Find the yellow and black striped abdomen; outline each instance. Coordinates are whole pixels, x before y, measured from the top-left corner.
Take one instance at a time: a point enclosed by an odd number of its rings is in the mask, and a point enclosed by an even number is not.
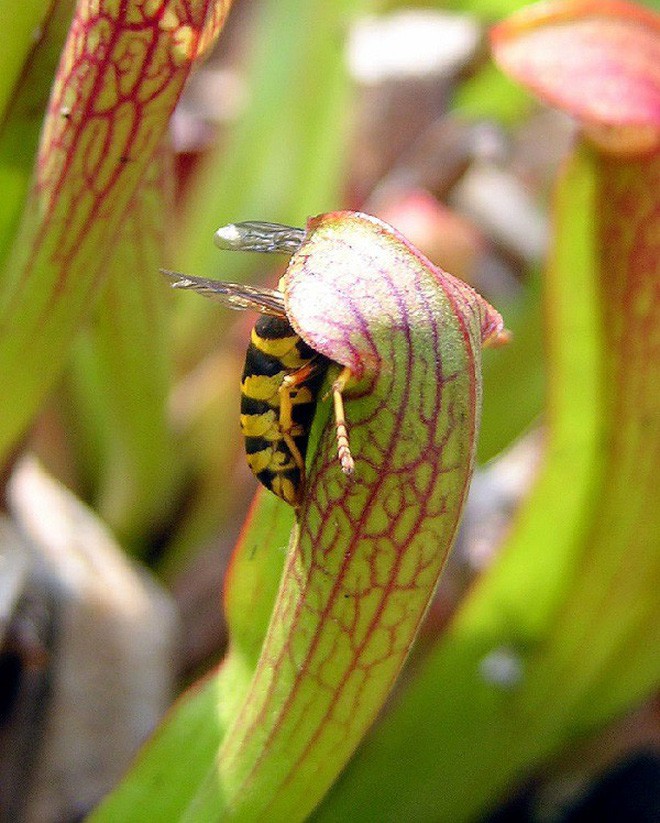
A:
[[[304,463],[310,430],[316,406],[317,395],[329,364],[327,359],[310,348],[297,334],[285,318],[264,314],[256,322],[246,356],[242,382],[241,411],[241,426],[245,441],[248,464],[260,482],[292,506],[300,504],[304,483]],[[286,378],[288,387],[287,394],[290,401],[290,421],[282,408],[281,389]]]

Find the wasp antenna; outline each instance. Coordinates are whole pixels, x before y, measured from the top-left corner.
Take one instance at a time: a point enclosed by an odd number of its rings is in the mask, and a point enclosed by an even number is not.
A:
[[[306,230],[281,224],[258,221],[245,221],[237,223],[231,223],[218,229],[214,236],[214,242],[220,249],[247,251],[266,253],[283,253],[292,254],[299,248],[306,236]]]

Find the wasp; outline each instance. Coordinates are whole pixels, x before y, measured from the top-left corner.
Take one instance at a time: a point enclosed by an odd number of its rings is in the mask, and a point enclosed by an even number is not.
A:
[[[163,274],[171,278],[173,287],[192,290],[234,309],[257,311],[260,315],[252,330],[246,355],[241,385],[240,425],[244,440],[248,465],[258,480],[268,489],[296,509],[301,505],[305,486],[305,460],[310,432],[321,388],[334,362],[309,346],[294,330],[286,315],[283,292],[277,290],[224,282],[182,274],[162,269]],[[251,251],[292,253],[297,250],[305,236],[304,230],[272,223],[251,221],[224,226],[216,232],[215,241],[218,247]],[[354,463],[350,450],[342,393],[351,371],[344,368],[332,385],[339,461],[344,474],[352,476]]]

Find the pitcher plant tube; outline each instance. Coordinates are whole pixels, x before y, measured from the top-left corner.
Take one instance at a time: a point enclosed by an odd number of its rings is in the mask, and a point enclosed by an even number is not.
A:
[[[294,254],[280,283],[289,322],[304,342],[336,364],[333,380],[342,367],[350,376],[342,387],[354,470],[348,478],[337,460],[336,427],[328,409],[320,408],[321,431],[309,457],[305,492],[290,537],[283,573],[267,628],[252,633],[249,657],[241,641],[249,629],[250,615],[226,605],[232,631],[230,650],[215,680],[182,699],[125,782],[97,811],[94,820],[135,819],[135,799],[158,780],[182,731],[178,716],[192,718],[191,753],[199,754],[194,776],[159,801],[159,813],[191,819],[251,819],[267,813],[279,819],[303,819],[317,804],[345,764],[383,704],[407,656],[432,595],[456,531],[473,468],[481,398],[480,347],[506,341],[501,316],[470,287],[434,266],[396,231],[375,218],[355,212],[335,212],[310,219],[304,240]],[[267,569],[278,568],[281,531],[271,532],[271,546],[254,546],[250,526],[235,551],[225,599],[232,601],[231,587],[251,585],[236,579],[236,567],[260,579],[273,579]],[[216,721],[201,729],[199,721],[217,700]]]

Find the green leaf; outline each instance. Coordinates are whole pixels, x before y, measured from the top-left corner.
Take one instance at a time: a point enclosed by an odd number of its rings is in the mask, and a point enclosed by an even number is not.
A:
[[[0,422],[0,454],[5,456],[25,430],[66,361],[71,343],[105,276],[107,259],[129,207],[166,129],[168,119],[201,46],[208,38],[210,25],[220,24],[222,14],[207,20],[213,6],[226,10],[226,4],[197,0],[183,7],[163,0],[146,13],[142,2],[105,7],[102,21],[97,3],[85,0],[78,5],[59,68],[40,145],[35,182],[0,284],[0,366],[5,388],[5,411]],[[126,72],[125,54],[144,55]],[[153,25],[166,12],[168,27]]]
[[[4,119],[7,107],[13,95],[21,73],[36,45],[41,49],[43,42],[43,27],[48,25],[53,9],[58,11],[67,6],[69,17],[71,13],[72,2],[57,2],[57,0],[24,0],[20,5],[20,14],[16,3],[11,0],[0,0],[0,18],[3,22],[3,47],[0,53],[0,120]]]
[[[9,20],[21,30],[4,35],[7,46],[0,55],[0,83],[5,83],[0,92],[0,100],[4,111],[0,124],[0,190],[2,194],[2,207],[0,211],[0,265],[5,259],[18,226],[33,171],[34,160],[52,81],[71,17],[73,3],[69,0],[54,3],[48,15],[48,5],[42,1],[23,4],[20,15],[15,13],[15,4],[11,3],[12,11],[0,16],[1,20]],[[31,38],[38,30],[39,36],[36,41]],[[7,4],[6,0],[0,0],[0,6]]]
[[[532,104],[532,98],[518,85],[502,74],[492,62],[488,62],[464,82],[458,86],[455,92],[452,109],[461,116],[474,119],[491,118],[503,123],[510,124],[518,124],[529,111]]]
[[[100,475],[89,479],[94,485],[97,509],[125,545],[135,547],[168,517],[178,476],[174,433],[167,419],[169,384],[169,348],[167,332],[166,290],[158,270],[162,253],[165,218],[164,190],[166,165],[160,156],[150,169],[131,206],[108,271],[108,281],[101,295],[92,324],[74,347],[73,371],[70,381],[76,415],[75,428],[90,431],[88,447],[92,453],[101,449],[103,454],[90,461],[89,451],[79,457],[85,467],[96,462]],[[84,420],[86,409],[93,419]]]
[[[542,313],[540,288],[536,278],[525,289],[524,296],[513,305],[500,306],[512,336],[510,343],[500,350],[484,351],[483,368],[484,398],[478,458],[481,463],[490,460],[507,447],[539,418],[543,409],[545,390],[544,357],[542,334]]]

